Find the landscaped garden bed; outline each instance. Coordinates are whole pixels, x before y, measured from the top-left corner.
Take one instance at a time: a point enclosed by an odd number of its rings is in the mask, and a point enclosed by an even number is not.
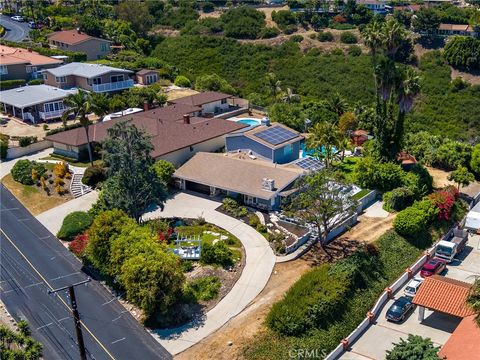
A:
[[[13,194],[33,215],[37,215],[47,210],[57,206],[74,198],[69,190],[71,179],[71,174],[65,163],[53,164],[49,164],[33,162],[28,160],[20,160],[13,167],[11,173],[2,178],[2,182]]]

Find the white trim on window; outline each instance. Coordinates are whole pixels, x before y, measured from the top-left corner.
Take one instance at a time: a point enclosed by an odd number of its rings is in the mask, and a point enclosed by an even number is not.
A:
[[[8,74],[8,69],[7,65],[0,65],[0,73],[1,75],[5,75]]]
[[[55,77],[55,81],[58,83],[64,83],[68,82],[66,80],[66,76],[62,76],[58,77]]]

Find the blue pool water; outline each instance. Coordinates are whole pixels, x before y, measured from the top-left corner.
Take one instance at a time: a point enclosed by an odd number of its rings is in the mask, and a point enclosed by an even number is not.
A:
[[[255,119],[245,118],[246,119],[241,119],[236,122],[238,122],[244,124],[246,124],[252,127],[260,125],[260,121]]]

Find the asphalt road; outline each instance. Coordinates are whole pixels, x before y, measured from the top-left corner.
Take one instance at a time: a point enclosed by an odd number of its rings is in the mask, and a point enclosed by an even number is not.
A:
[[[61,287],[84,280],[88,277],[82,270],[82,263],[72,254],[39,222],[29,213],[2,184],[0,190],[0,297],[15,320],[25,319],[29,322],[33,336],[44,345],[44,359],[79,359],[73,322],[66,292],[60,292],[57,296],[48,294],[48,289]],[[130,360],[171,359],[171,355],[149,334],[101,284],[93,280],[87,285],[82,285],[76,288],[76,295],[88,359],[126,359]]]
[[[17,42],[21,42],[23,40],[27,37],[30,30],[26,22],[19,22],[12,20],[8,16],[0,15],[0,24],[7,30],[3,38],[5,40]]]

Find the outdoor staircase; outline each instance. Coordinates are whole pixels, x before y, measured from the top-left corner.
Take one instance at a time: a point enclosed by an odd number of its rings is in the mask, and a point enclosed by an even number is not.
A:
[[[83,173],[79,172],[73,172],[72,179],[70,186],[70,191],[74,198],[77,198],[88,193],[92,191],[91,187],[88,186],[82,183]]]

